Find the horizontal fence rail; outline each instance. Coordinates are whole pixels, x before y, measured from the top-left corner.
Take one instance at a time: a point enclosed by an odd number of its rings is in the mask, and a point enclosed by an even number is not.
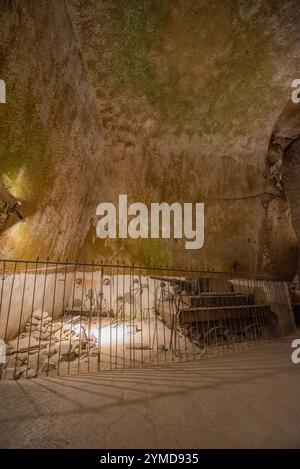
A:
[[[50,376],[100,371],[121,368],[142,367],[203,358],[217,354],[231,353],[290,333],[295,329],[287,282],[264,277],[257,278],[238,274],[207,272],[188,269],[155,268],[117,264],[106,264],[39,261],[9,261],[0,261],[0,379],[34,378],[39,375]]]

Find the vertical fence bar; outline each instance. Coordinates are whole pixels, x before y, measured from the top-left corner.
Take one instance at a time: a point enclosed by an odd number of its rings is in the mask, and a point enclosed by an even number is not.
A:
[[[245,344],[245,342],[248,346],[247,330],[245,330],[246,327],[245,316],[244,312],[245,313],[241,308],[240,313],[240,324],[241,336],[241,340],[242,344]],[[243,280],[240,278],[237,279],[238,285],[238,292],[243,293],[243,290],[245,289],[242,288],[243,284]]]
[[[282,300],[282,304],[285,305],[284,308],[284,315],[287,319],[288,327],[288,332],[289,334],[294,332],[296,327],[295,319],[293,310],[293,306],[291,302],[290,294],[287,282],[283,281],[282,283],[281,281],[281,286],[280,290],[281,292],[280,297]]]
[[[109,317],[109,366],[111,370],[112,368],[112,338],[113,340],[112,331],[112,296],[113,276],[113,269],[110,261],[110,269],[109,288],[109,309],[108,313]]]
[[[155,305],[155,311],[154,326],[152,344],[152,348],[154,349],[155,344],[156,346],[156,364],[159,365],[158,346],[158,335],[157,331],[158,327],[158,309],[160,302],[160,292],[158,297],[158,290],[155,276],[154,278],[154,285]]]
[[[69,336],[69,346],[67,354],[67,374],[70,374],[70,356],[72,352],[73,347],[72,342],[73,329],[74,319],[74,304],[75,296],[76,280],[78,265],[78,261],[76,260],[75,264],[73,280],[73,290],[72,299],[71,312],[71,316],[70,318],[71,324]]]
[[[48,266],[49,258],[47,258],[47,261],[45,265],[45,269],[43,289],[41,311],[40,328],[38,338],[39,342],[38,349],[37,362],[36,366],[37,374],[39,374],[40,356],[41,349],[43,322],[44,324],[44,310],[45,300],[46,286],[47,280]]]
[[[194,306],[196,307],[195,312],[196,335],[197,349],[197,354],[199,357],[199,352],[201,357],[200,345],[200,341],[201,333],[199,323],[199,317],[197,308],[201,306],[200,302],[201,279],[199,275],[200,274],[198,274],[195,280],[195,282],[196,286],[195,291],[191,292],[193,297],[194,296],[196,297],[196,301],[194,301]],[[192,296],[189,301],[189,302],[190,308],[193,304],[192,300]]]
[[[1,282],[2,282],[1,286],[0,305],[0,320],[1,322],[3,307],[3,296],[5,277],[6,265],[6,261],[2,261],[3,266],[2,267],[2,273]],[[0,380],[2,379],[2,375],[4,367],[4,365],[2,362],[0,365]],[[7,360],[7,352],[5,349],[5,363]],[[0,337],[3,341],[4,337],[2,338],[2,333]]]
[[[102,343],[101,345],[102,333],[102,321],[103,301],[103,282],[104,272],[102,263],[102,259],[100,262],[101,263],[100,268],[100,286],[99,284],[100,292],[100,301],[98,317],[98,345],[97,366],[97,370],[101,372],[101,349]]]
[[[19,351],[20,335],[22,326],[22,320],[24,304],[24,300],[26,284],[27,276],[28,262],[26,262],[25,265],[25,270],[23,287],[22,291],[21,306],[19,322],[18,328],[17,343],[16,348],[15,363],[14,372],[14,376],[16,375],[17,365],[17,363]]]
[[[84,261],[78,268],[83,267],[81,286],[81,299],[80,303],[79,320],[79,341],[78,362],[78,374],[80,371],[80,363],[82,355],[81,356],[82,344],[82,334],[83,336],[82,327],[82,319],[84,314],[85,316],[86,312],[84,295],[85,281],[85,270],[86,266]],[[88,288],[88,291],[86,299],[88,300],[89,304],[91,304],[92,298],[92,289],[91,292]]]
[[[28,377],[29,362],[30,354],[31,337],[32,331],[32,320],[34,311],[35,297],[36,289],[37,273],[39,262],[39,258],[37,258],[35,266],[34,279],[33,289],[32,304],[31,312],[30,317],[29,337],[28,344],[27,363],[26,376],[26,380]]]
[[[63,283],[64,281],[63,292],[62,306],[61,317],[60,331],[59,338],[58,357],[58,359],[57,374],[60,375],[61,352],[62,334],[64,325],[65,305],[65,299],[67,283],[67,275],[68,263],[68,259],[66,259],[65,265],[64,276]]]
[[[6,261],[3,261],[2,273],[1,282],[2,282],[1,287],[0,304],[0,320],[2,316],[2,306],[3,298],[4,284],[6,277],[5,279],[6,265]]]
[[[172,362],[174,361],[175,357],[176,349],[174,353],[174,348],[176,348],[176,329],[175,318],[173,314],[171,295],[170,288],[170,283],[168,280],[167,285],[168,289],[167,293],[168,301],[168,320],[170,332],[169,349],[169,350],[171,354],[171,358]],[[168,269],[167,275],[171,278],[171,273]]]
[[[264,295],[263,301],[262,314],[259,319],[258,324],[259,322],[258,340],[269,340],[271,331],[270,329],[271,325],[270,323],[272,310],[271,305],[272,303],[270,293],[270,281],[266,279],[263,279],[262,282],[263,287],[262,288]]]
[[[278,309],[279,313],[277,312],[276,311],[276,315],[278,318],[278,322],[280,330],[280,335],[283,336],[287,333],[286,332],[284,325],[284,316],[283,318],[281,314],[280,300],[280,296],[278,293],[277,288],[275,288],[275,293],[276,301],[278,305]],[[281,286],[283,286],[285,282],[281,282]]]
[[[4,341],[7,342],[7,335],[8,327],[10,316],[11,305],[13,294],[14,285],[15,281],[16,267],[17,263],[15,260],[14,264],[13,275],[11,287],[9,298],[8,308],[6,322],[4,338]]]
[[[162,350],[164,355],[164,360],[166,364],[167,360],[166,341],[165,321],[165,286],[162,290],[161,288],[162,300],[162,316],[163,316],[162,320],[163,338]],[[162,274],[161,265],[159,270],[160,276],[161,278],[162,276]]]
[[[126,286],[125,279],[125,272],[126,272],[124,263],[123,261],[122,272],[122,307],[123,314],[122,329],[123,341],[122,352],[123,354],[122,358],[123,368],[125,368],[126,360],[126,323],[127,319],[126,317],[125,296],[125,284]]]
[[[149,278],[150,272],[148,271],[146,272],[147,290],[147,311],[148,327],[148,331],[149,351],[149,365],[153,364],[152,363],[152,355],[151,336],[151,316],[150,318],[151,313],[151,309],[153,306],[151,308],[150,303],[150,289]]]
[[[92,263],[91,279],[92,285],[92,289],[93,293],[95,291],[94,301],[94,305],[90,305],[90,309],[88,318],[87,339],[88,341],[86,346],[87,348],[88,371],[89,372],[90,370],[91,350],[91,338],[94,316],[92,307],[94,307],[94,309],[98,309],[97,294],[96,287],[94,287],[94,260]],[[85,270],[86,266],[84,264],[84,271],[83,275],[85,275]]]
[[[50,329],[48,355],[46,370],[47,377],[48,377],[50,369],[50,361],[51,347],[53,328],[55,309],[56,292],[57,282],[58,266],[59,258],[55,264],[54,284],[54,286],[52,304],[51,318],[52,318]],[[55,346],[55,340],[54,342],[54,348]]]
[[[179,361],[181,361],[181,334],[180,323],[179,310],[178,303],[174,289],[175,281],[175,269],[174,262],[172,268],[171,272],[171,276],[173,279],[172,302],[172,314],[174,321],[174,340],[175,356],[177,356],[177,343],[178,345]]]
[[[141,365],[143,368],[144,364],[144,356],[143,343],[144,345],[143,338],[143,331],[144,321],[143,300],[143,290],[141,274],[141,267],[139,264],[138,269],[138,277],[139,284],[138,282],[139,287],[138,289],[139,301],[138,314],[140,314],[140,330],[141,338],[140,345]]]
[[[117,258],[116,265],[116,286],[115,305],[116,303],[115,310],[115,361],[114,359],[115,365],[115,369],[119,368],[118,367],[118,342],[119,338],[118,334],[119,330],[119,283],[119,262]]]

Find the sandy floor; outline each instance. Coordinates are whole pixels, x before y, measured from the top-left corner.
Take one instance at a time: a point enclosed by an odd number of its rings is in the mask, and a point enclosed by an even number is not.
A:
[[[291,363],[291,338],[286,338],[260,348],[222,357],[213,357],[208,360],[177,364],[157,368],[107,371],[99,374],[57,378],[43,378],[0,383],[1,406],[0,411],[0,448],[77,448],[127,448],[131,447],[154,448],[250,447],[279,448],[300,447],[300,366]],[[300,329],[295,336],[300,338]]]

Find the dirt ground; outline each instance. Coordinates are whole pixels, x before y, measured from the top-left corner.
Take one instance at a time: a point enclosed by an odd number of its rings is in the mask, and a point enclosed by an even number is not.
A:
[[[291,343],[293,338],[300,337],[299,328],[294,336],[232,355],[151,368],[105,371],[99,374],[0,382],[1,405],[0,412],[0,448],[229,448],[300,448],[300,366],[291,362]]]

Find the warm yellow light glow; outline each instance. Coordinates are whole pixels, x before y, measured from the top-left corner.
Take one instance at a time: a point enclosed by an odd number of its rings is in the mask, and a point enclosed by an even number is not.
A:
[[[98,333],[99,335],[99,341],[100,345],[106,345],[127,342],[126,331],[126,326],[121,325],[121,326],[110,327],[110,326],[103,327],[100,329],[100,333],[99,334],[99,329],[96,327],[92,328],[92,333],[97,339],[98,341]]]
[[[14,221],[17,221],[13,225],[4,230],[2,234],[3,243],[7,246],[7,252],[10,252],[10,256],[20,257],[27,254],[32,249],[32,245],[33,241],[30,226],[30,219],[29,222],[27,217],[25,220],[19,220],[15,214],[14,217]]]
[[[127,324],[122,323],[118,325],[109,325],[103,326],[99,328],[99,325],[93,324],[90,331],[90,337],[96,339],[97,344],[99,340],[99,345],[113,345],[126,343],[130,344],[134,340],[132,334],[128,333]],[[83,326],[80,326],[80,324],[69,324],[66,326],[69,330],[75,331],[80,336],[80,331]]]
[[[2,177],[4,185],[5,185],[11,194],[11,195],[17,199],[21,199],[24,197],[25,183],[25,171],[23,167],[19,172],[15,182],[12,181],[7,174],[3,174]]]
[[[14,241],[16,243],[20,242],[21,240],[24,241],[24,236],[26,236],[26,228],[25,223],[20,220],[6,230],[5,229],[5,233],[9,238],[9,239]]]

